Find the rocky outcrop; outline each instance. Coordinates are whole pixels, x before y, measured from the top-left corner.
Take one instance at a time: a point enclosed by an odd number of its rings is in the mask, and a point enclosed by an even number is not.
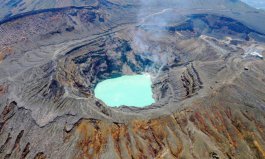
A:
[[[251,56],[243,56],[250,50],[258,50],[264,57],[264,31],[255,22],[263,17],[263,13],[258,12],[236,1],[219,0],[218,4],[225,4],[223,10],[216,10],[212,1],[190,1],[196,8],[184,5],[180,2],[155,3],[145,8],[143,14],[138,14],[139,3],[130,3],[126,1],[107,1],[94,1],[85,6],[63,7],[34,11],[3,20],[0,25],[0,158],[12,159],[17,158],[51,159],[62,158],[114,158],[203,158],[220,159],[224,158],[253,159],[265,158],[265,108],[264,59]],[[94,97],[94,88],[97,83],[105,79],[128,74],[138,74],[149,73],[152,77],[152,89],[156,103],[144,108],[128,107],[110,108]],[[174,3],[181,3],[186,9],[172,8]]]

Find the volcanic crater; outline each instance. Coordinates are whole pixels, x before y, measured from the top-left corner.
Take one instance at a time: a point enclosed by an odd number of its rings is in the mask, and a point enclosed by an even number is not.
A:
[[[35,158],[101,158],[105,159],[128,158],[235,158],[265,158],[265,108],[265,80],[264,75],[265,37],[264,22],[255,23],[265,17],[264,11],[258,11],[238,1],[223,0],[209,1],[202,0],[194,1],[188,0],[192,5],[177,1],[167,1],[162,5],[156,1],[146,7],[140,1],[99,0],[76,6],[52,7],[48,9],[37,10],[6,17],[0,23],[0,112],[0,158]],[[141,108],[124,106],[112,109],[94,97],[95,86],[101,81],[119,76],[139,74],[144,72],[149,73],[153,81],[152,88],[156,102],[148,107]],[[258,52],[260,57],[249,55],[249,49]],[[216,4],[224,4],[221,9]]]

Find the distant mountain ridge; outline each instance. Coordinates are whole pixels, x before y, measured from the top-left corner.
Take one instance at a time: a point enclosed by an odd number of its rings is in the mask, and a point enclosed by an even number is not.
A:
[[[109,2],[119,4],[141,4],[139,3],[151,5],[149,4],[155,4],[161,6],[171,6],[178,5],[181,7],[186,7],[190,8],[195,7],[205,7],[210,6],[214,8],[220,8],[224,7],[223,3],[227,6],[239,5],[243,6],[240,2],[239,0],[204,0],[190,0],[186,1],[176,0],[166,0],[162,3],[159,1],[155,0],[151,1],[149,0],[145,1],[141,0],[90,0],[44,0],[46,1],[38,0],[3,0],[0,4],[0,19],[14,15],[18,14],[35,10],[39,10],[53,8],[62,8],[72,6],[94,6],[102,2]],[[259,0],[254,1],[246,0],[241,0],[244,2],[251,5],[251,4],[257,7],[265,7],[265,2],[259,2]]]
[[[259,9],[264,9],[265,11],[265,1],[263,0],[241,0],[251,6],[256,8]]]
[[[216,14],[228,16],[234,19],[238,20],[253,29],[265,34],[265,30],[264,25],[265,25],[265,21],[260,21],[260,19],[264,19],[265,15],[265,11],[257,10],[247,5],[239,0],[188,0],[184,1],[180,0],[164,0],[162,4],[161,1],[155,0],[99,0],[83,0],[49,0],[45,1],[39,0],[3,0],[3,3],[0,4],[0,22],[14,16],[30,12],[35,12],[41,10],[56,8],[75,7],[94,7],[105,4],[110,3],[126,8],[126,6],[135,6],[135,12],[138,12],[139,9],[147,7],[155,7],[163,9],[163,8],[182,9],[187,10],[186,13],[196,10],[204,10],[202,12],[212,12],[212,14]]]

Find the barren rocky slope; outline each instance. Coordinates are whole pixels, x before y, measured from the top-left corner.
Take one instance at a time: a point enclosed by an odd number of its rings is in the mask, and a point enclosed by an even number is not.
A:
[[[99,0],[79,5],[69,0],[70,6],[61,6],[53,5],[46,8],[38,7],[32,11],[2,19],[0,26],[0,158],[11,159],[22,158],[49,159],[96,158],[108,159],[125,158],[145,158],[218,159],[265,159],[265,65],[263,57],[265,53],[265,21],[259,20],[265,17],[264,12],[253,9],[235,0],[219,0],[213,1],[189,0],[185,2],[179,1],[165,1],[164,6],[154,1],[147,3],[135,1],[113,1]],[[93,90],[96,84],[102,80],[126,74],[137,74],[144,72],[150,73],[153,78],[153,91],[156,103],[148,107],[142,108],[130,107],[110,108],[94,97]]]

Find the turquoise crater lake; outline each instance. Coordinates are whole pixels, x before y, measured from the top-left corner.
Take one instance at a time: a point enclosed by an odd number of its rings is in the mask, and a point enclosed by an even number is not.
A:
[[[123,105],[127,106],[144,107],[150,105],[155,102],[155,101],[152,96],[152,89],[151,87],[152,83],[150,75],[146,74],[142,74],[144,75],[125,75],[117,78],[109,79],[103,81],[97,84],[96,88],[95,89],[95,97],[101,100],[107,105],[113,107],[121,106]]]

